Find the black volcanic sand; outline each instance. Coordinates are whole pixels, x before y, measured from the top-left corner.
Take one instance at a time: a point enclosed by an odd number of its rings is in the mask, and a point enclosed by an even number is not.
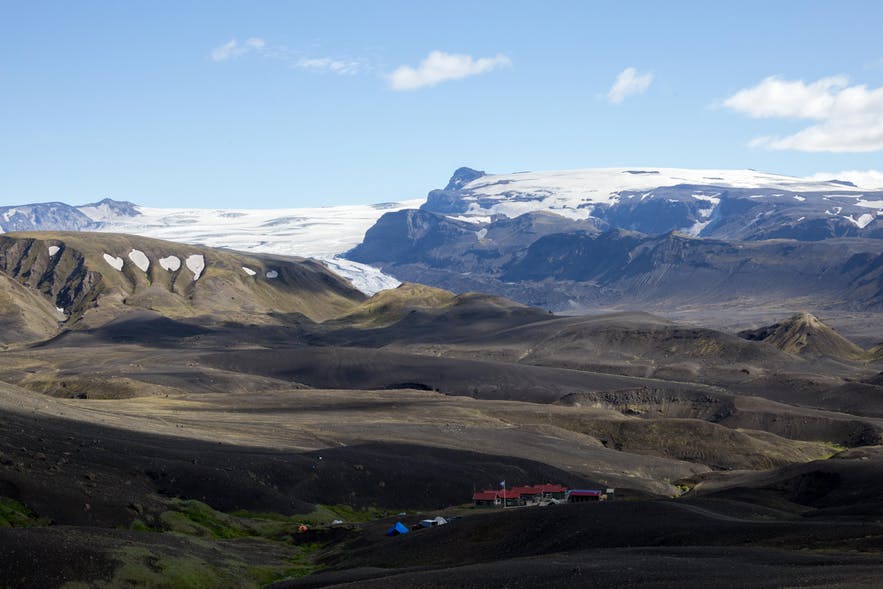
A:
[[[821,584],[872,584],[883,566],[883,525],[880,521],[851,523],[816,521],[743,503],[720,501],[683,500],[602,503],[507,510],[472,516],[444,526],[393,538],[383,536],[383,523],[365,529],[362,535],[324,556],[331,570],[292,583],[280,583],[278,587],[372,586],[388,580],[418,587],[480,587],[489,586],[536,587],[546,575],[566,586],[623,586],[624,581],[655,587],[684,586],[714,578],[715,584],[728,587]]]
[[[228,370],[253,373],[302,383],[319,388],[359,389],[410,388],[441,391],[448,394],[466,395],[484,399],[507,399],[537,402],[553,402],[570,393],[586,391],[665,385],[664,381],[599,373],[498,362],[478,361],[455,358],[436,358],[362,348],[319,347],[291,350],[244,350],[204,356],[200,359],[207,364]]]
[[[295,314],[270,327],[227,324],[218,319],[173,321],[142,313],[91,331],[65,334],[42,346],[5,354],[2,379],[61,397],[85,392],[96,419],[126,397],[152,395],[156,400],[179,388],[181,421],[191,424],[214,412],[242,418],[240,423],[207,423],[200,440],[182,427],[177,436],[136,431],[36,412],[0,409],[0,496],[20,501],[53,525],[0,531],[0,565],[0,586],[55,586],[66,580],[112,579],[122,565],[119,549],[185,555],[234,572],[270,557],[246,542],[234,546],[128,529],[136,519],[153,525],[174,498],[197,499],[222,512],[309,513],[317,503],[427,511],[467,501],[477,481],[556,482],[598,489],[593,461],[615,460],[619,502],[486,512],[468,510],[450,525],[390,539],[382,534],[394,519],[353,526],[321,546],[320,561],[327,571],[287,585],[368,587],[393,582],[413,587],[562,586],[692,586],[873,585],[883,571],[883,464],[879,447],[852,449],[834,458],[757,472],[709,472],[710,468],[745,468],[739,460],[720,465],[673,461],[661,444],[630,453],[627,440],[604,442],[588,426],[602,419],[628,421],[635,442],[658,423],[681,429],[660,430],[688,452],[742,437],[684,436],[684,431],[733,433],[785,447],[782,438],[863,446],[879,443],[882,386],[874,380],[880,366],[798,358],[764,344],[701,329],[683,329],[640,313],[597,319],[549,318],[535,312],[460,308],[455,322],[441,312],[413,312],[395,326],[376,330],[316,324]],[[427,414],[379,397],[372,401],[369,389],[426,389],[446,392],[474,433],[485,427],[461,395],[490,400],[496,409],[479,417],[497,419],[491,444],[469,446],[469,429],[407,421]],[[320,422],[300,426],[327,447],[284,445],[284,414],[308,410],[351,431],[349,438]],[[350,397],[336,406],[285,401],[302,385],[359,390],[365,401]],[[659,491],[695,488],[680,500],[648,500],[646,482],[652,475]],[[521,401],[540,418],[528,422],[503,399]],[[582,405],[588,411],[570,424],[554,413]],[[117,401],[94,400],[123,380]],[[561,445],[577,449],[578,462],[565,462]],[[217,405],[183,394],[212,393]],[[248,436],[259,436],[279,442],[261,447]],[[399,426],[376,416],[385,412],[399,417]],[[395,443],[398,426],[411,443]],[[535,453],[512,458],[527,443]],[[69,387],[40,388],[69,378]],[[425,445],[412,442],[432,429]]]
[[[646,587],[680,589],[684,587],[747,587],[774,588],[795,586],[812,587],[878,587],[883,561],[880,557],[850,554],[836,555],[738,547],[714,548],[690,547],[669,548],[623,548],[560,553],[543,557],[530,557],[437,569],[417,566],[398,570],[365,568],[334,572],[323,572],[300,580],[273,585],[274,589],[338,587],[386,588],[391,585],[421,589],[456,587],[460,589],[558,587],[569,589],[624,587]]]
[[[880,509],[883,504],[883,447],[877,446],[845,451],[827,460],[791,465],[768,471],[751,472],[746,471],[723,477],[720,473],[710,473],[699,477],[701,481],[693,489],[693,494],[710,497],[733,498],[758,504],[766,504],[789,508],[804,506],[815,510],[806,514],[816,517],[827,516],[867,516],[879,519]]]
[[[245,510],[305,513],[317,502],[431,508],[442,502],[460,503],[471,492],[470,481],[487,479],[489,471],[510,480],[552,480],[596,489],[598,484],[538,463],[505,457],[424,447],[377,443],[298,453],[236,446],[120,430],[84,422],[4,411],[0,423],[0,494],[18,500],[54,522],[54,526],[0,531],[0,561],[17,563],[0,571],[0,585],[32,587],[54,586],[63,580],[110,578],[120,565],[121,546],[133,554],[181,554],[227,571],[270,558],[248,544],[216,549],[167,535],[107,529],[130,524],[136,517],[150,522],[171,496],[198,499],[222,511]],[[735,547],[745,562],[731,587],[758,574],[769,580],[817,579],[823,583],[862,582],[881,562],[883,527],[880,523],[880,452],[870,448],[855,450],[843,458],[793,467],[798,474],[844,465],[824,487],[788,483],[790,470],[774,481],[749,480],[761,505],[775,492],[780,500],[774,507],[756,506],[742,484],[707,483],[716,496],[734,492],[738,500],[627,501],[475,513],[440,528],[389,540],[383,533],[393,520],[370,523],[325,547],[321,563],[332,569],[353,569],[307,580],[310,587],[350,580],[361,586],[385,567],[384,577],[401,572],[401,581],[416,586],[492,586],[500,573],[515,586],[533,586],[541,574],[574,586],[590,578],[611,579],[616,566],[625,567],[637,582],[662,585],[677,580],[701,579],[727,552],[708,547]],[[846,516],[812,508],[849,505],[851,496],[853,511]],[[685,572],[656,569],[661,563],[679,564]],[[632,567],[633,558],[651,568]]]
[[[238,446],[121,430],[78,421],[43,416],[35,417],[4,411],[0,423],[0,494],[21,501],[41,515],[63,524],[116,526],[130,523],[138,513],[163,508],[160,497],[198,499],[221,511],[248,510],[293,514],[310,512],[314,503],[410,508],[431,507],[461,503],[471,496],[473,482],[501,476],[515,480],[556,481],[575,486],[598,487],[598,483],[540,463],[521,459],[415,445],[372,443],[299,453]]]
[[[343,323],[316,324],[297,314],[281,318],[285,324],[264,326],[222,323],[210,318],[177,322],[140,311],[88,332],[66,332],[45,345],[46,354],[55,348],[127,343],[173,350],[220,369],[260,375],[321,388],[420,388],[480,398],[554,402],[566,394],[646,387],[665,388],[689,386],[703,390],[758,396],[784,403],[877,418],[883,417],[883,386],[872,380],[883,364],[852,363],[822,358],[805,358],[789,355],[764,342],[749,341],[714,330],[682,327],[645,313],[621,313],[592,317],[556,317],[529,310],[512,311],[466,305],[449,313],[444,310],[414,311],[393,325],[375,329],[355,329]]]

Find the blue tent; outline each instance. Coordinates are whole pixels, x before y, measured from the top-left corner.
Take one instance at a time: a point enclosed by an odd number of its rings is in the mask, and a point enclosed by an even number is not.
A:
[[[386,533],[387,536],[394,536],[408,533],[409,529],[405,525],[400,522],[396,522]]]

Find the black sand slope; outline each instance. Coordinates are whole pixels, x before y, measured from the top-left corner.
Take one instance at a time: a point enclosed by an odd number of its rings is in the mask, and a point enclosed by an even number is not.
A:
[[[323,503],[412,508],[459,504],[471,495],[473,484],[501,476],[516,480],[562,481],[570,485],[598,487],[598,483],[540,463],[489,454],[396,444],[375,443],[296,453],[137,433],[76,421],[3,412],[0,430],[0,492],[25,504],[58,524],[113,526],[130,523],[134,516],[155,507],[162,496],[198,499],[221,511],[247,510],[286,513],[309,513],[313,503]]]
[[[94,244],[75,234],[4,236],[0,307],[0,403],[0,527],[0,568],[0,587],[47,587],[78,580],[90,586],[204,587],[331,586],[495,587],[688,586],[875,586],[883,563],[883,386],[879,353],[858,347],[813,317],[801,316],[743,336],[634,311],[566,318],[492,296],[407,285],[367,300],[313,262],[206,250],[207,271],[198,282],[153,266],[146,273],[129,264],[120,274],[101,259],[106,250],[188,255],[192,247],[111,235]],[[473,490],[497,486],[502,479],[512,486],[551,481],[574,487],[617,488],[613,502],[499,510],[469,506]],[[409,525],[428,515],[458,516],[450,524],[392,539],[383,535],[398,512]],[[79,315],[37,323],[74,287]],[[282,267],[278,281],[245,275],[242,264],[262,270]],[[298,535],[298,524],[309,517],[314,528]]]
[[[201,357],[202,362],[221,368],[291,380],[319,388],[379,389],[388,388],[416,388],[489,399],[510,399],[538,402],[553,402],[572,392],[659,385],[664,384],[658,380],[573,370],[454,358],[440,358],[361,348],[314,347],[294,350],[252,350],[234,351]]]
[[[883,546],[883,528],[879,522],[841,523],[802,517],[737,502],[680,500],[663,502],[624,502],[501,511],[459,520],[441,528],[421,531],[393,539],[384,538],[380,529],[366,530],[363,536],[345,545],[341,552],[330,552],[325,557],[332,570],[278,587],[380,586],[383,582],[401,582],[420,587],[540,586],[544,574],[566,586],[623,586],[624,579],[639,586],[670,587],[698,582],[706,575],[714,573],[715,584],[727,587],[818,584],[869,584],[883,564],[879,549]]]
[[[770,549],[731,547],[716,548],[676,547],[672,548],[622,548],[560,553],[546,557],[531,557],[437,569],[417,566],[398,570],[364,568],[337,572],[324,572],[296,581],[273,585],[278,589],[286,587],[319,588],[380,588],[397,585],[423,589],[447,588],[478,589],[493,587],[525,588],[554,586],[569,589],[623,587],[639,587],[667,589],[707,586],[712,578],[715,587],[754,587],[771,589],[792,586],[817,587],[873,587],[877,585],[883,560],[874,556],[813,554]]]

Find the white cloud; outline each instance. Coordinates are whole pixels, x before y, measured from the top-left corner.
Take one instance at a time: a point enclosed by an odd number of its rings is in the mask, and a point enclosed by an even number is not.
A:
[[[809,180],[819,181],[838,180],[852,182],[857,186],[864,189],[883,189],[883,172],[876,170],[851,170],[834,173],[821,172],[808,177]]]
[[[210,54],[213,61],[218,62],[240,57],[251,52],[262,52],[266,46],[265,42],[262,38],[252,37],[241,43],[235,38],[213,49]]]
[[[421,88],[434,86],[444,81],[461,79],[466,77],[485,73],[501,67],[511,67],[511,60],[501,53],[493,57],[487,57],[475,59],[468,55],[452,54],[440,51],[433,51],[415,68],[403,65],[397,68],[389,77],[391,87],[395,90],[413,90]]]
[[[330,72],[341,75],[352,75],[358,73],[367,67],[362,61],[350,59],[341,59],[326,57],[318,58],[301,58],[294,62],[294,66],[300,69],[318,71]]]
[[[814,152],[865,152],[883,150],[883,88],[868,89],[865,85],[849,86],[849,79],[844,76],[833,76],[808,84],[800,80],[790,81],[771,75],[752,88],[743,89],[726,99],[722,105],[753,118],[786,118],[812,120],[817,122],[793,134],[781,137],[762,136],[754,139],[748,144],[753,147]]]
[[[653,73],[639,74],[635,67],[628,67],[619,74],[607,94],[608,101],[613,104],[619,104],[628,96],[640,94],[646,92],[653,80]]]
[[[212,61],[219,62],[239,58],[252,53],[264,58],[279,61],[298,69],[319,72],[329,72],[341,75],[352,75],[371,68],[364,60],[346,58],[320,57],[304,57],[302,53],[291,50],[283,46],[269,45],[262,38],[252,37],[241,43],[235,38],[213,49],[210,54]]]

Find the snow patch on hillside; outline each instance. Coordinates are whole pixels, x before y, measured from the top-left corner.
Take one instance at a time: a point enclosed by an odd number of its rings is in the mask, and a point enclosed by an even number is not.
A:
[[[875,220],[875,216],[867,213],[865,213],[856,218],[855,219],[852,215],[844,216],[845,218],[857,226],[858,228],[863,229],[873,221]]]
[[[709,207],[702,209],[698,209],[699,219],[693,225],[686,229],[686,233],[691,236],[696,237],[700,236],[703,230],[710,225],[713,220],[713,215],[720,203],[720,193],[715,193],[711,195],[707,195],[702,193],[695,193],[691,196],[697,200],[704,201],[710,203]]]
[[[119,257],[113,256],[105,252],[103,255],[104,260],[112,267],[118,271],[121,271],[124,263],[123,259]]]
[[[145,273],[148,271],[150,264],[148,257],[141,251],[136,249],[132,249],[128,254],[128,256],[133,263],[140,269]]]
[[[199,279],[205,268],[205,257],[201,254],[194,254],[187,257],[185,263],[187,267],[193,274],[193,280],[195,281]]]
[[[174,272],[179,270],[181,266],[181,260],[177,256],[171,255],[159,259],[159,263],[162,268],[170,272]]]

